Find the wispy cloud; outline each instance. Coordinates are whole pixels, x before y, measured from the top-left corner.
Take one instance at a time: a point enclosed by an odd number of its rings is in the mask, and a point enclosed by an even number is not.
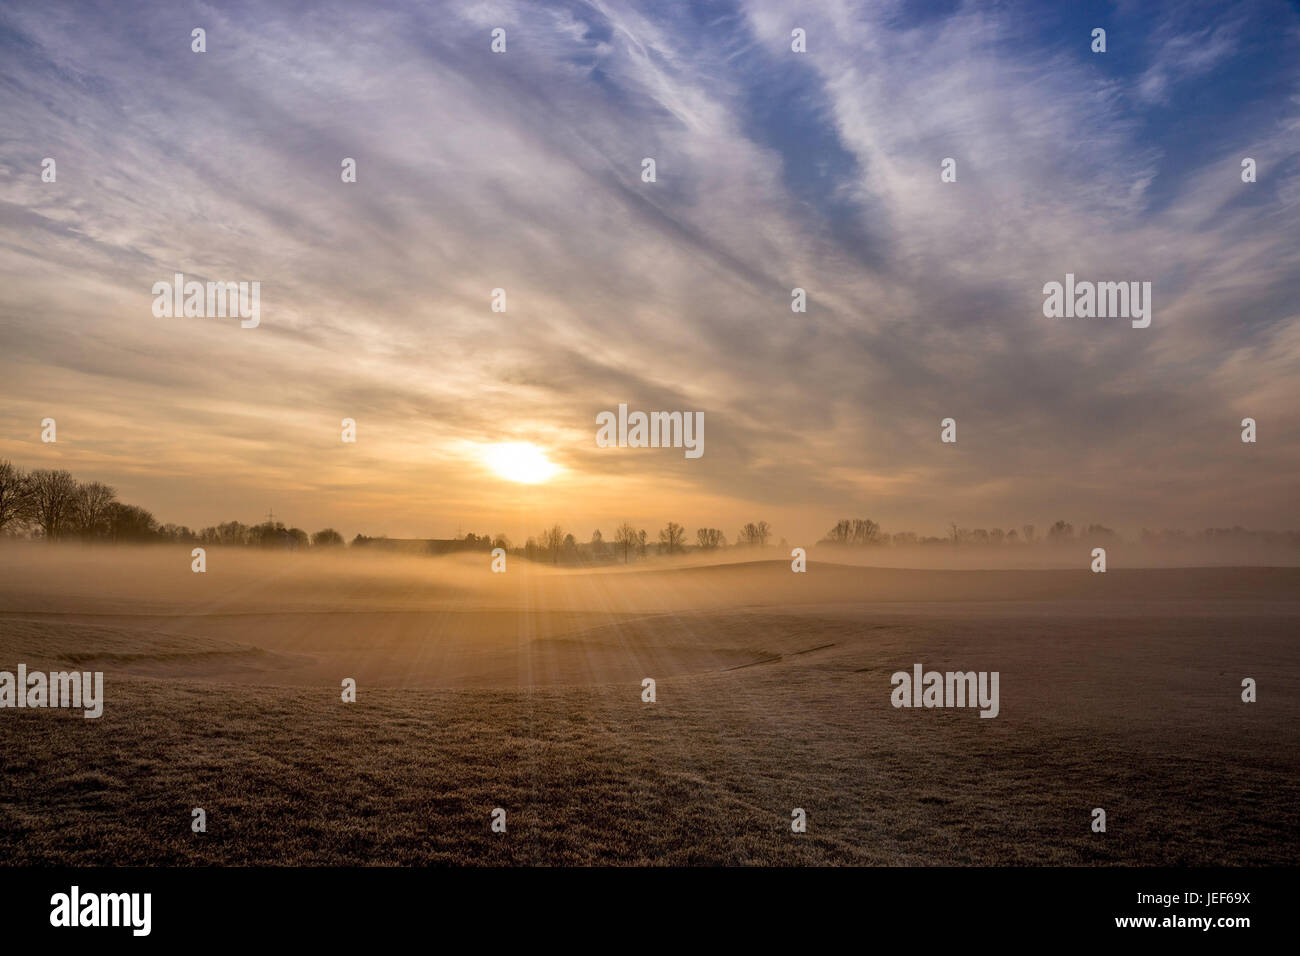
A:
[[[807,534],[841,513],[866,512],[897,528],[1077,517],[1117,524],[1293,524],[1297,425],[1287,387],[1296,374],[1300,172],[1295,17],[1281,3],[1203,9],[1193,24],[1177,6],[1108,11],[1111,51],[1089,54],[1087,26],[967,3],[921,19],[910,5],[828,3],[794,16],[782,2],[681,5],[482,3],[453,9],[396,3],[159,5],[126,11],[9,4],[1,15],[0,371],[7,385],[0,452],[32,465],[60,459],[181,521],[257,513],[277,494],[314,522],[410,534],[519,521],[528,508],[595,525],[624,514],[718,525],[757,512]],[[704,457],[609,454],[593,445],[595,412],[621,402],[706,412],[709,449]],[[1066,274],[1154,282],[1157,319],[1150,330],[1043,319],[1041,285]],[[210,320],[154,320],[149,288],[172,273],[263,282],[263,326],[252,333]],[[567,469],[565,482],[528,492],[501,488],[465,450],[500,440],[538,440]],[[1267,438],[1249,460],[1231,445],[1241,415],[1253,414]],[[40,446],[35,423],[56,415],[67,442]],[[1207,83],[1227,92],[1192,113],[1182,101]],[[344,450],[336,431],[343,416],[358,419],[361,441]],[[938,420],[959,417],[958,447],[938,444]],[[491,27],[507,28],[508,55],[489,53]],[[808,315],[790,313],[791,287],[809,290]],[[1261,181],[1242,184],[1239,160],[1256,157]],[[40,183],[43,156],[58,159],[58,185]],[[191,27],[206,27],[208,53],[189,52]],[[358,159],[358,183],[339,182],[342,157]],[[790,53],[792,27],[808,30],[808,54]],[[939,182],[940,159],[957,159],[958,183]],[[508,312],[488,311],[494,287],[507,288]],[[658,183],[639,181],[645,156],[657,161]]]

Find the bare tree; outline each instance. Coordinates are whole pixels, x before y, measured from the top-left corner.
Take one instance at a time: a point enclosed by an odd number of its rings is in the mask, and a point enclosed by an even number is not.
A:
[[[17,525],[28,517],[31,500],[31,485],[28,477],[22,469],[15,467],[9,460],[0,462],[0,533],[4,532],[5,528],[11,524]]]
[[[1048,532],[1048,536],[1049,540],[1055,543],[1061,543],[1070,541],[1074,535],[1074,529],[1071,523],[1061,520],[1057,520]]]
[[[116,494],[114,489],[99,482],[86,482],[78,484],[71,508],[71,524],[77,533],[86,538],[105,536],[108,532],[109,507],[116,501]]]
[[[77,483],[67,470],[37,469],[30,474],[31,494],[31,513],[46,539],[53,540],[63,534],[72,519],[72,514],[77,491]]]
[[[701,528],[697,530],[697,537],[698,547],[702,550],[715,550],[720,547],[725,545],[725,536],[720,529],[708,528]]]
[[[672,554],[683,549],[685,537],[685,531],[684,527],[674,522],[670,521],[665,528],[661,529],[659,533],[659,539],[661,553]]]
[[[631,524],[624,522],[616,529],[614,539],[615,547],[622,550],[626,564],[631,551],[636,548],[638,539],[636,530]]]
[[[541,533],[541,547],[550,552],[554,563],[558,563],[558,558],[565,539],[565,533],[559,524],[555,524]]]
[[[152,514],[140,507],[113,502],[108,509],[108,534],[114,541],[139,541],[153,539],[158,533],[158,524]]]
[[[841,519],[827,534],[823,541],[832,544],[860,546],[884,544],[885,540],[881,535],[880,526],[871,519]]]
[[[756,523],[747,523],[741,530],[740,537],[743,542],[751,547],[765,547],[771,532],[770,527],[766,521],[760,521]]]

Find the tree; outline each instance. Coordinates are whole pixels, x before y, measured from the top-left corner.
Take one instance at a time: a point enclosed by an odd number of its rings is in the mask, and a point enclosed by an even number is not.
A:
[[[108,508],[116,499],[115,489],[98,482],[79,483],[72,501],[70,520],[73,530],[84,538],[89,538],[107,535]]]
[[[131,542],[145,541],[155,538],[158,533],[158,523],[152,514],[143,508],[114,501],[109,507],[107,518],[108,535],[113,541]]]
[[[6,527],[12,524],[16,527],[27,519],[31,501],[31,487],[28,477],[22,469],[15,467],[9,460],[0,462],[0,533],[3,533]]]
[[[683,546],[685,538],[685,531],[684,527],[670,520],[665,528],[659,531],[660,552],[670,554],[683,550]]]
[[[1099,524],[1090,524],[1084,533],[1084,537],[1091,541],[1114,541],[1118,539],[1118,536],[1114,530]]]
[[[722,546],[725,546],[725,536],[721,530],[712,528],[701,528],[697,530],[697,537],[698,547],[702,550],[715,550]]]
[[[624,522],[616,529],[614,540],[616,549],[622,549],[625,565],[628,560],[629,553],[636,548],[638,538],[636,530],[631,524]]]
[[[827,534],[823,540],[827,544],[862,546],[883,544],[886,540],[881,536],[879,524],[870,519],[841,519]],[[760,523],[764,528],[766,523]]]
[[[248,543],[264,547],[271,547],[286,544],[288,540],[288,531],[282,522],[273,522],[269,520],[249,529]]]
[[[238,546],[254,544],[254,529],[237,521],[224,522],[213,529],[207,529],[214,533],[213,543],[224,545],[233,545]]]
[[[157,536],[170,541],[183,542],[189,542],[197,540],[197,536],[186,526],[167,523],[162,526],[157,532]]]
[[[599,529],[593,531],[590,542],[590,548],[592,556],[596,558],[603,557],[606,549],[604,543],[603,536]]]
[[[555,524],[543,531],[541,537],[541,545],[544,550],[549,551],[552,557],[553,563],[557,563],[560,551],[564,543],[565,533],[559,524]]]
[[[1048,532],[1048,537],[1050,541],[1057,543],[1063,543],[1068,541],[1073,538],[1074,530],[1072,524],[1068,523],[1063,520],[1057,520]]]
[[[637,543],[639,556],[644,557],[647,552],[647,543],[648,537],[646,529],[642,529],[637,532]]]
[[[331,528],[326,528],[314,533],[311,537],[311,544],[315,547],[339,547],[344,545],[344,540],[341,534]]]
[[[1031,524],[1024,524],[1022,528],[1023,539],[1026,544],[1032,544],[1035,539],[1035,526]]]
[[[770,527],[766,521],[760,521],[756,523],[748,523],[741,529],[740,538],[745,544],[751,547],[764,547],[771,532]]]
[[[31,513],[46,539],[53,540],[62,535],[71,522],[74,503],[77,492],[77,483],[67,470],[37,469],[30,474],[31,497]]]

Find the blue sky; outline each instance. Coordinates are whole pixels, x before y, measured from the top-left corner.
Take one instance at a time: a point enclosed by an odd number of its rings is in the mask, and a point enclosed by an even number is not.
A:
[[[387,534],[445,534],[459,525],[518,533],[555,518],[585,534],[621,521],[719,526],[765,517],[790,538],[819,534],[841,515],[869,515],[891,530],[1099,521],[1116,527],[1297,526],[1295,398],[1300,349],[1300,13],[1289,3],[468,3],[15,4],[0,9],[0,374],[5,383],[0,456],[106,480],[165,519],[197,525],[277,509],[299,524]],[[703,410],[708,424],[704,458],[595,448],[594,415],[623,401],[644,409]],[[262,281],[263,325],[152,318],[150,287],[178,271],[201,278]],[[1156,318],[1145,331],[1115,321],[1044,319],[1042,286],[1069,271],[1087,279],[1152,281]],[[482,448],[499,441],[534,441],[565,469],[564,478],[537,489],[504,486],[482,467]],[[58,446],[40,444],[37,423],[48,415],[61,423]],[[338,421],[358,420],[358,445],[339,447]],[[938,442],[940,418],[959,420],[956,446]],[[1243,416],[1259,421],[1258,445],[1238,441]],[[342,157],[358,159],[358,183],[340,182]],[[487,310],[494,287],[508,289],[507,313]],[[807,315],[790,313],[793,286],[809,294]],[[493,27],[507,30],[507,54],[488,51]],[[942,158],[957,159],[958,182],[940,183]],[[207,53],[190,52],[192,27],[207,30]],[[807,30],[807,54],[790,52],[792,28]],[[57,183],[40,182],[42,158],[57,159]],[[1257,159],[1258,182],[1241,182],[1240,160]],[[1090,52],[1092,28],[1107,30],[1107,52]],[[645,156],[656,158],[658,182],[640,181]]]

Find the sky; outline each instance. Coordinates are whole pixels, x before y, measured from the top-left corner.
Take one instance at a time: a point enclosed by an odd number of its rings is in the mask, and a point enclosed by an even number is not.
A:
[[[313,2],[53,4],[10,0],[0,13],[0,458],[104,481],[163,520],[198,527],[234,518],[402,537],[446,537],[461,529],[524,536],[557,521],[581,540],[626,520],[652,532],[669,520],[727,531],[763,518],[792,542],[820,537],[839,517],[871,517],[889,531],[1099,522],[1113,528],[1300,527],[1300,5],[1293,3],[896,3]],[[1070,273],[1082,280],[1151,282],[1153,322],[1043,316],[1044,285]],[[704,453],[597,446],[596,415],[619,407],[704,413]],[[194,280],[261,282],[261,320],[154,316],[152,287],[179,272]],[[547,482],[513,483],[491,467],[492,445],[529,442],[559,469]],[[1241,442],[1242,418],[1257,420],[1258,442]],[[791,312],[793,288],[807,290],[807,313]],[[57,442],[40,441],[43,418],[57,420]],[[341,419],[355,419],[357,442],[341,441]],[[956,159],[956,182],[940,181],[943,159]],[[1257,181],[1242,182],[1242,158],[1256,160]],[[939,440],[946,417],[956,419],[956,443]],[[343,158],[356,159],[356,183],[342,182]],[[206,30],[206,53],[191,51],[193,28]],[[806,31],[806,53],[792,52],[792,29]],[[56,159],[56,182],[41,181],[45,157]],[[643,158],[655,159],[656,182],[642,181]],[[1106,30],[1106,52],[1091,52],[1096,27]],[[506,53],[491,52],[496,27],[505,30]],[[490,309],[496,288],[506,290],[506,312]]]

